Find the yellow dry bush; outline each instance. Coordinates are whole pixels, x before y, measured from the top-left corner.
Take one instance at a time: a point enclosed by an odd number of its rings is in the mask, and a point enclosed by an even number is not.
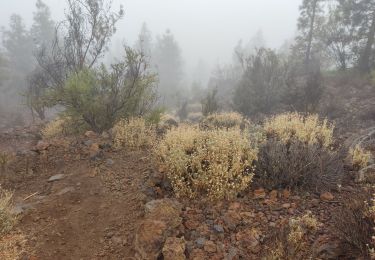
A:
[[[272,260],[295,259],[311,259],[312,253],[309,247],[307,235],[316,233],[319,227],[319,223],[315,217],[311,213],[307,213],[301,217],[295,218],[291,218],[288,225],[278,232],[277,236],[274,242],[275,247],[270,250],[268,254],[263,258],[266,260]]]
[[[367,151],[360,146],[361,145],[356,145],[355,147],[350,149],[349,152],[351,159],[352,165],[359,168],[360,169],[367,167],[371,159],[372,154],[370,153],[372,152]]]
[[[322,120],[319,119],[318,115],[312,115],[304,116],[298,113],[285,113],[273,117],[267,120],[264,125],[264,129],[267,135],[276,137],[282,141],[289,142],[292,138],[296,138],[300,141],[309,145],[318,144],[323,147],[327,148],[331,146],[333,141],[333,132],[334,126],[327,121],[326,119]]]
[[[83,121],[75,120],[68,116],[60,116],[55,119],[49,122],[41,131],[43,138],[47,139],[63,137],[77,134],[81,134],[85,132],[88,128],[86,124]]]
[[[224,129],[237,128],[244,129],[250,126],[250,122],[246,119],[240,114],[235,112],[231,112],[229,113],[210,114],[201,121],[200,126],[204,129]]]
[[[24,252],[26,241],[25,236],[21,234],[8,234],[0,238],[0,259],[5,260],[16,260],[21,259],[21,257]]]
[[[4,169],[7,164],[9,163],[10,159],[10,158],[9,154],[4,152],[0,152],[0,170]]]
[[[67,119],[58,117],[50,122],[41,130],[42,134],[43,137],[48,139],[51,138],[62,137],[64,134],[64,129],[66,122],[66,120]]]
[[[129,148],[138,149],[151,146],[153,145],[156,139],[156,133],[155,128],[151,125],[147,124],[143,118],[131,118],[129,119],[125,119],[121,120],[115,125],[113,129],[114,137],[114,145],[117,149],[125,147]]]
[[[167,176],[170,180],[175,193],[177,197],[186,197],[193,198],[199,196],[206,196],[210,199],[231,198],[247,187],[251,182],[254,170],[253,163],[257,158],[257,148],[251,147],[245,134],[239,129],[229,129],[227,130],[219,129],[207,131],[202,130],[194,126],[184,125],[170,130],[155,148],[155,153],[161,168],[165,170]]]
[[[5,190],[0,187],[0,236],[5,234],[12,230],[12,229],[16,222],[16,217],[11,213],[12,201],[13,194],[9,191]]]

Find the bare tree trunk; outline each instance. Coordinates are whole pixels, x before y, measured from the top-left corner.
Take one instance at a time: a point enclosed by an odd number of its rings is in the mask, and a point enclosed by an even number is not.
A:
[[[311,52],[312,44],[314,33],[314,27],[316,15],[316,11],[317,5],[318,0],[313,0],[312,5],[312,14],[310,22],[310,28],[308,38],[308,45],[307,47],[305,61],[306,65],[308,65],[310,61]]]
[[[370,29],[368,33],[367,42],[364,51],[363,51],[361,56],[360,59],[359,67],[360,71],[366,73],[370,71],[370,59],[372,52],[372,47],[374,43],[375,31],[375,11],[374,11],[372,16],[372,20]]]

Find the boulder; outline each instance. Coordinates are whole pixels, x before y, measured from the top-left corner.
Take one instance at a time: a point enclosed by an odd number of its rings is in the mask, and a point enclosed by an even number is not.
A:
[[[333,194],[329,192],[325,192],[320,195],[320,199],[323,201],[332,201],[334,198]]]
[[[138,259],[157,259],[161,253],[161,251],[167,235],[167,230],[168,228],[165,222],[151,219],[146,219],[140,224],[136,232],[134,244],[135,252],[136,250],[136,255]]]

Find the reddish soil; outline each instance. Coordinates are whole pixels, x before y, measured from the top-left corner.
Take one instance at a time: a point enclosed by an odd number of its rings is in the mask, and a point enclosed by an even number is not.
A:
[[[27,247],[24,259],[134,259],[136,255],[134,241],[137,228],[144,218],[146,202],[157,198],[174,197],[159,173],[154,170],[149,151],[129,151],[117,152],[111,149],[109,140],[98,138],[88,138],[55,140],[48,143],[38,143],[37,132],[22,130],[20,134],[0,134],[0,151],[5,151],[14,155],[9,164],[0,174],[0,182],[4,187],[15,191],[15,203],[20,219],[17,229],[26,235]],[[182,238],[186,241],[185,253],[188,259],[259,259],[270,251],[274,245],[273,234],[277,234],[290,220],[311,211],[320,223],[318,232],[308,238],[308,246],[319,259],[353,259],[358,252],[352,252],[341,243],[334,231],[334,216],[343,203],[362,190],[349,179],[339,191],[333,191],[334,198],[329,201],[321,201],[319,194],[299,193],[285,194],[284,191],[266,191],[256,198],[253,187],[233,202],[205,203],[201,201],[180,201],[182,208],[180,215],[182,221],[173,233],[175,237]],[[62,173],[63,179],[50,182],[49,178]]]
[[[90,159],[87,153],[88,148],[76,141],[56,143],[50,145],[47,150],[36,153],[18,155],[10,165],[2,179],[4,187],[15,191],[15,200],[16,208],[22,212],[18,227],[27,237],[27,243],[28,251],[24,259],[125,259],[133,256],[132,245],[135,227],[143,214],[145,195],[141,192],[145,174],[150,167],[146,152],[130,152],[122,154],[109,151],[103,152],[101,161],[94,161]],[[30,149],[36,141],[17,139],[17,148]],[[11,151],[10,140],[3,137],[0,141],[2,150]],[[48,183],[48,179],[57,174],[64,174],[64,179]],[[25,197],[36,194],[25,201]]]

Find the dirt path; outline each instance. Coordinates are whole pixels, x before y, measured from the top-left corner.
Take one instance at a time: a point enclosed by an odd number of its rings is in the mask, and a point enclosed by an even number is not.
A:
[[[52,145],[40,154],[28,155],[29,165],[20,163],[11,171],[14,175],[5,185],[15,191],[16,211],[19,211],[21,217],[18,227],[27,237],[28,252],[26,259],[125,259],[133,257],[132,246],[134,232],[138,221],[142,218],[145,199],[142,189],[147,173],[151,168],[146,152],[139,152],[117,153],[110,151],[105,151],[100,161],[92,161],[86,155],[87,148],[83,144],[69,145]],[[51,176],[64,178],[54,181],[48,181]],[[24,198],[34,195],[25,201]]]

